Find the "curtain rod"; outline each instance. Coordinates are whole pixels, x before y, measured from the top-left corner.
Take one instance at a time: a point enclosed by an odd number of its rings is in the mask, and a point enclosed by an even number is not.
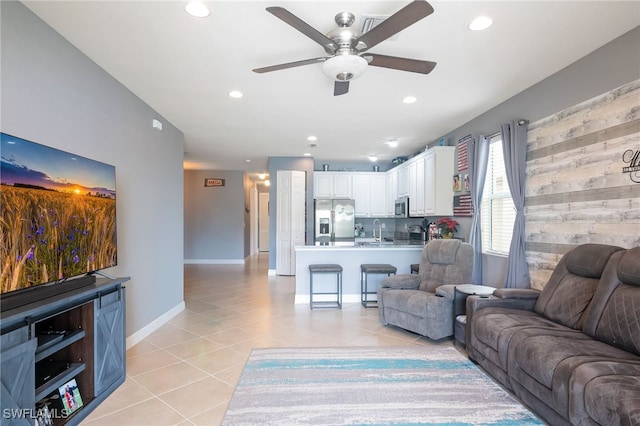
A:
[[[501,135],[501,131],[498,131],[488,136],[485,136],[489,139],[493,138],[497,136]],[[528,120],[521,119],[516,123],[519,125],[523,125],[528,123]]]

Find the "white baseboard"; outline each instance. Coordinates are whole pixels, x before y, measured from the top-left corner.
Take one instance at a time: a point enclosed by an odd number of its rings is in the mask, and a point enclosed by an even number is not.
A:
[[[138,343],[165,324],[174,317],[185,309],[185,303],[183,300],[182,302],[141,329],[134,333],[130,336],[126,338],[126,348],[128,349]]]
[[[276,270],[274,269],[269,269],[268,272],[268,276],[276,276],[277,274],[276,275]]]
[[[184,264],[245,264],[245,259],[184,259]]]

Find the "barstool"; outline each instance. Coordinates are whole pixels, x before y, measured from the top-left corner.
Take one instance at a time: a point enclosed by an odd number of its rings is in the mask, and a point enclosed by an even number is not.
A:
[[[410,264],[410,270],[411,274],[419,274],[419,264]]]
[[[319,307],[329,308],[336,307],[341,309],[342,299],[342,274],[343,268],[338,264],[309,264],[310,278],[310,308]],[[336,292],[314,292],[313,285],[313,277],[314,273],[336,273]],[[336,297],[336,301],[325,301],[327,300],[313,302],[314,295],[332,295]]]
[[[369,300],[367,295],[377,294],[377,291],[369,291],[368,286],[368,274],[386,274],[388,277],[392,274],[396,274],[397,269],[395,266],[388,264],[361,264],[361,303],[366,308],[373,307],[377,307],[377,300]]]

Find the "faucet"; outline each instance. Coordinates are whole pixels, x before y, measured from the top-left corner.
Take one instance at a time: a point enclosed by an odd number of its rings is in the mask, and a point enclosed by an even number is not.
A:
[[[373,232],[373,236],[374,240],[382,242],[382,225],[379,219],[377,219],[377,218],[373,220],[373,225],[374,227]],[[376,239],[375,227],[376,223],[377,221],[378,227],[378,238]]]

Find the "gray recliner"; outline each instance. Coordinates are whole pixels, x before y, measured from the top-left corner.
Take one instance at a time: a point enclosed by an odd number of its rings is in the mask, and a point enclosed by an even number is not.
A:
[[[405,274],[388,277],[383,280],[377,294],[379,317],[382,324],[396,326],[436,340],[453,335],[453,302],[455,285],[471,283],[473,264],[473,249],[471,245],[454,239],[448,240],[444,239],[429,242],[423,250],[419,268],[419,274]]]

